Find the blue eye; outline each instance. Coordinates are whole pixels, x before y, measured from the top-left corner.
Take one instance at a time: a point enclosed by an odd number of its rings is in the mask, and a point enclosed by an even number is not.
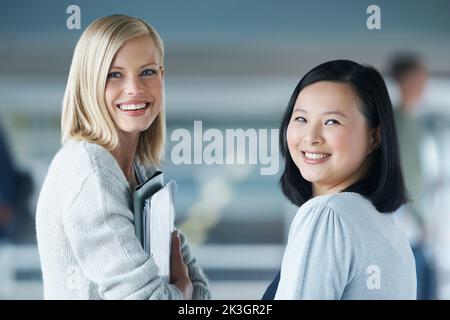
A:
[[[156,74],[156,70],[150,69],[146,69],[142,71],[141,75],[146,76],[151,76]]]
[[[121,77],[121,73],[119,72],[110,72],[107,77],[108,78],[119,78]]]
[[[331,120],[327,120],[325,123],[326,126],[328,123],[335,124],[340,124],[339,121],[338,121],[334,119],[329,119]]]

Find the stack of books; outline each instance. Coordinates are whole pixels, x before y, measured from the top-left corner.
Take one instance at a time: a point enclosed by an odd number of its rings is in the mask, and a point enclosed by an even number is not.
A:
[[[174,229],[175,210],[174,207],[174,198],[176,191],[176,184],[173,179],[164,185],[163,174],[161,171],[157,171],[148,180],[136,187],[133,194],[134,210],[134,223],[136,236],[140,242],[144,250],[152,257],[159,268],[159,274],[166,282],[170,282],[170,259],[171,235]]]

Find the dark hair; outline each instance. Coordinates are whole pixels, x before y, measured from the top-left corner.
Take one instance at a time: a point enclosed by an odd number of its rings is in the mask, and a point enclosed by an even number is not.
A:
[[[405,75],[413,71],[418,70],[422,67],[422,60],[420,56],[416,54],[412,53],[397,53],[391,58],[390,62],[389,73],[393,79],[400,83],[403,80]]]
[[[355,192],[369,199],[379,212],[388,213],[394,211],[406,202],[406,192],[401,167],[399,149],[395,126],[392,106],[384,80],[378,71],[374,67],[362,65],[348,60],[336,60],[324,63],[310,70],[298,83],[290,99],[281,123],[280,134],[280,151],[285,160],[285,168],[280,180],[282,191],[287,198],[296,205],[300,206],[312,197],[312,187],[310,182],[303,178],[291,157],[287,144],[286,133],[298,95],[305,87],[320,81],[333,81],[350,85],[359,99],[361,111],[369,127],[374,128],[380,127],[381,139],[379,147],[372,153],[373,161],[368,175],[342,191]]]

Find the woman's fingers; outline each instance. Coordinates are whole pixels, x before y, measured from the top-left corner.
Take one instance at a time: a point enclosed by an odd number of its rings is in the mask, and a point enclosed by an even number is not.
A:
[[[181,248],[180,241],[179,232],[178,230],[174,230],[172,234],[172,241],[171,256],[171,260],[174,262],[182,260]]]
[[[188,269],[183,259],[181,251],[181,242],[178,230],[172,233],[171,262],[171,274],[170,272],[171,283],[173,284],[182,292],[185,299],[191,299],[192,297],[193,287],[188,274]]]
[[[171,258],[171,264],[170,268],[171,270],[170,275],[171,279],[171,283],[177,282],[185,276],[185,267],[181,252],[181,249],[179,233],[178,231],[174,231],[172,234]]]

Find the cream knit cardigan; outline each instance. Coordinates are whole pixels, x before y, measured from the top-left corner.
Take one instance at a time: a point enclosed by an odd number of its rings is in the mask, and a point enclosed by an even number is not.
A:
[[[131,189],[127,181],[114,157],[104,147],[84,141],[69,140],[54,157],[41,190],[37,207],[36,220],[36,229],[43,279],[44,299],[184,299],[181,293],[175,286],[165,283],[158,275],[158,268],[152,257],[145,253],[135,235],[133,221]],[[192,254],[183,234],[181,234],[182,254],[189,271],[189,275],[193,283],[193,299],[210,299],[207,279]],[[138,169],[141,176],[146,178],[152,172],[139,165]]]

